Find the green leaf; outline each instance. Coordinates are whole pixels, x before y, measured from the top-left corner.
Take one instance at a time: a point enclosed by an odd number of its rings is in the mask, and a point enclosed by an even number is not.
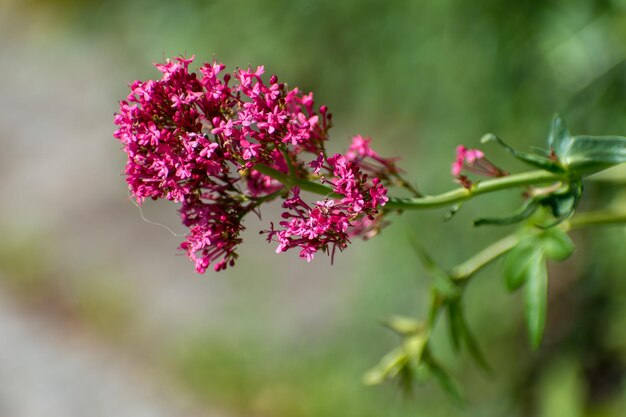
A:
[[[539,199],[530,199],[514,213],[506,217],[496,218],[481,218],[474,221],[474,226],[491,225],[508,225],[518,223],[528,218],[533,215],[539,206]]]
[[[559,159],[559,160],[563,160],[570,145],[571,137],[567,127],[563,119],[557,113],[553,119],[550,132],[548,138],[548,143],[549,149],[553,150]]]
[[[464,405],[464,398],[462,393],[458,384],[447,372],[444,368],[432,359],[429,359],[428,364],[428,368],[431,374],[439,384],[440,386],[453,401],[459,405]]]
[[[543,169],[551,172],[560,173],[564,172],[563,168],[553,160],[548,157],[541,155],[517,151],[505,142],[499,137],[493,134],[486,134],[481,139],[481,143],[486,143],[491,141],[495,141],[515,157],[519,160],[529,165]]]
[[[544,204],[550,206],[552,210],[552,214],[558,219],[563,219],[572,215],[576,208],[579,201],[579,197],[574,193],[570,193],[563,195],[553,195],[544,200]]]
[[[406,364],[409,360],[408,355],[402,347],[398,347],[385,355],[375,367],[366,372],[363,378],[363,383],[367,385],[376,385],[396,376]]]
[[[561,158],[562,163],[571,171],[579,175],[589,175],[622,163],[626,162],[626,137],[614,136],[576,136],[570,139],[569,145]]]
[[[548,258],[558,261],[563,261],[571,255],[575,249],[575,245],[565,231],[558,227],[554,227],[547,230],[542,236],[544,252]]]
[[[470,330],[468,325],[464,317],[462,317],[463,329],[463,339],[469,353],[474,360],[483,370],[487,372],[491,372],[491,368],[477,340],[473,334]]]
[[[401,370],[397,376],[397,381],[402,391],[405,396],[411,396],[415,379],[416,377],[414,370],[408,366],[404,366]]]
[[[374,367],[365,373],[362,379],[362,384],[369,386],[378,385],[385,381],[387,375],[378,367]]]
[[[456,351],[459,351],[462,343],[464,344],[473,360],[485,371],[490,372],[491,370],[489,365],[476,339],[470,330],[464,315],[463,308],[460,301],[458,300],[453,302],[449,302],[447,306],[449,331],[451,340]]]
[[[432,257],[430,255],[424,248],[413,236],[409,236],[410,241],[421,263],[426,270],[428,272],[434,276],[434,287],[438,294],[442,295],[445,299],[453,299],[459,296],[460,292],[456,284],[449,274],[436,264]]]
[[[383,325],[384,325],[395,332],[402,336],[409,336],[418,334],[424,331],[425,326],[423,322],[415,319],[403,316],[393,316],[383,321]]]
[[[382,383],[387,379],[391,379],[400,375],[406,367],[412,366],[416,367],[421,363],[423,354],[428,340],[426,333],[421,333],[408,337],[403,341],[402,345],[396,348],[385,355],[376,366],[366,372],[363,378],[363,383],[367,385],[376,385]]]
[[[547,269],[544,257],[542,253],[538,252],[532,259],[529,266],[526,270],[526,275],[525,279],[527,282],[525,294],[525,311],[528,331],[532,348],[536,350],[540,346],[543,336],[547,310],[548,281],[547,274]]]
[[[408,358],[413,361],[413,365],[418,365],[421,360],[424,349],[428,340],[427,335],[421,334],[412,336],[407,338],[402,345],[402,349],[403,348]]]
[[[626,162],[626,138],[618,136],[571,136],[563,120],[559,115],[555,115],[548,138],[548,145],[557,157],[561,165],[568,171],[581,176],[587,176],[619,164]]]
[[[462,312],[459,300],[449,302],[447,305],[448,321],[449,334],[455,351],[459,352],[461,345],[461,339],[463,336],[464,331],[463,326],[464,326]]]
[[[582,196],[583,186],[583,182],[579,179],[573,181],[567,185],[566,190],[544,197],[540,198],[540,204],[550,208],[555,219],[555,220],[546,225],[536,225],[542,229],[549,229],[559,224],[568,219],[573,215],[579,204]]]
[[[434,273],[442,271],[436,264],[430,255],[426,250],[417,240],[414,236],[409,236],[410,243],[411,243],[417,255],[420,262],[423,266],[428,272]]]
[[[557,164],[551,159],[543,156],[519,151],[512,152],[517,159],[531,166],[546,170],[550,172],[559,173],[564,172],[564,169]]]
[[[511,250],[505,259],[503,271],[506,284],[509,291],[514,291],[526,283],[528,279],[530,272],[534,267],[535,259],[541,256],[541,246],[538,246],[536,239],[526,238]]]

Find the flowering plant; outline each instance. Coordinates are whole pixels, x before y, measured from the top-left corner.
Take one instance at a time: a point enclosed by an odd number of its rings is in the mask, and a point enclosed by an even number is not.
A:
[[[277,245],[276,253],[297,249],[301,258],[311,261],[318,252],[334,255],[346,249],[352,239],[375,237],[393,213],[449,206],[456,210],[461,202],[488,193],[515,188],[523,188],[521,209],[507,217],[475,220],[476,225],[522,224],[519,230],[487,247],[469,260],[448,270],[440,267],[416,244],[417,253],[429,272],[435,277],[428,318],[424,321],[396,316],[385,323],[402,337],[403,342],[364,377],[370,385],[394,378],[408,386],[419,374],[434,376],[449,393],[460,398],[459,390],[432,353],[429,340],[440,313],[448,312],[452,343],[457,349],[463,346],[482,367],[488,367],[463,313],[463,292],[471,278],[485,266],[505,255],[504,276],[510,290],[525,286],[526,317],[531,343],[536,349],[542,341],[547,305],[547,279],[546,259],[564,260],[575,250],[567,231],[593,225],[626,222],[625,213],[606,211],[574,214],[583,192],[583,178],[626,161],[626,137],[572,136],[559,115],[553,119],[546,149],[531,153],[516,151],[495,135],[486,135],[481,142],[495,142],[534,170],[511,175],[488,160],[483,151],[459,146],[451,168],[453,178],[461,187],[439,195],[424,195],[404,177],[394,158],[385,158],[373,150],[367,137],[355,136],[344,154],[328,154],[325,148],[333,118],[326,106],[316,106],[312,94],[288,88],[275,75],[263,80],[264,67],[244,69],[222,74],[226,66],[216,62],[203,64],[196,73],[189,69],[192,60],[180,57],[155,66],[163,74],[159,80],[135,81],[115,116],[115,137],[120,140],[128,157],[125,172],[129,190],[140,205],[146,198],[170,200],[180,204],[179,211],[182,222],[189,230],[180,246],[201,274],[211,266],[216,272],[235,265],[245,215],[258,212],[262,205],[275,199],[282,199],[282,220],[260,232]],[[405,188],[413,197],[399,198],[388,195],[393,188]],[[303,191],[320,196],[314,201],[308,200]],[[470,179],[471,174],[489,178],[482,180]]]

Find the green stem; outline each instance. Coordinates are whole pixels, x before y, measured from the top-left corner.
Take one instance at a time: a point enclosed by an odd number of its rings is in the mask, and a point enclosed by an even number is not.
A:
[[[506,236],[487,247],[466,261],[458,265],[452,269],[451,274],[452,279],[457,280],[464,280],[469,278],[477,272],[509,251],[519,243],[520,239],[518,234],[514,233]]]
[[[506,189],[551,183],[567,179],[563,174],[557,174],[541,170],[537,170],[501,177],[483,181],[476,184],[470,189],[460,188],[441,194],[433,196],[426,196],[418,198],[390,198],[388,203],[385,205],[385,209],[414,210],[443,207],[456,204],[472,198],[476,196]]]
[[[285,149],[281,147],[280,151],[284,158],[288,166],[288,168],[290,179],[293,182],[296,178],[295,168],[294,167],[288,153]]]
[[[591,226],[604,225],[608,225],[626,223],[626,212],[604,211],[599,211],[597,212],[591,212],[578,214],[571,219],[568,223],[570,228],[574,229]]]
[[[454,267],[451,272],[452,279],[457,280],[464,280],[469,278],[477,272],[509,251],[519,243],[520,238],[517,232],[504,237],[481,251],[466,261]],[[613,225],[626,223],[626,212],[604,211],[592,212],[576,214],[571,220],[561,226],[567,230],[572,230],[586,227],[604,225]],[[537,233],[541,232],[537,229]]]
[[[398,181],[400,186],[406,189],[413,194],[414,197],[420,198],[424,196],[421,192],[408,181],[405,179],[399,174],[395,173],[391,175]]]
[[[438,195],[409,198],[397,198],[391,197],[385,206],[385,210],[413,210],[428,209],[448,206],[456,204],[480,195],[507,189],[535,185],[547,184],[568,179],[564,174],[559,174],[541,170],[531,171],[483,181],[476,184],[470,189],[460,188]],[[290,187],[298,186],[300,189],[329,197],[342,197],[333,192],[332,187],[304,179],[292,178],[289,175],[263,165],[257,165],[252,168],[271,177]]]
[[[261,197],[255,198],[252,199],[254,203],[254,205],[258,206],[266,202],[271,201],[278,197],[284,193],[284,188],[282,188],[270,194]]]
[[[337,198],[341,198],[338,194],[334,193],[332,188],[326,185],[319,183],[307,180],[296,178],[291,178],[289,174],[283,173],[275,169],[262,165],[256,165],[251,168],[275,179],[288,187],[293,187],[297,186],[302,190],[317,194]]]

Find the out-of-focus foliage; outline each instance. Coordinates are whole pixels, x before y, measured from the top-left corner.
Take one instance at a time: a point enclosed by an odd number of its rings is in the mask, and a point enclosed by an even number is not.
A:
[[[314,91],[319,104],[326,103],[334,114],[331,149],[345,149],[350,134],[373,135],[373,146],[384,155],[403,155],[400,164],[427,194],[452,187],[448,169],[456,143],[477,146],[482,133],[497,132],[518,149],[545,145],[546,122],[555,111],[562,114],[574,132],[623,135],[626,131],[624,108],[626,96],[626,2],[622,0],[583,1],[505,2],[493,0],[368,1],[243,1],[126,1],[30,0],[13,3],[11,11],[24,20],[43,23],[32,31],[47,31],[78,39],[97,51],[108,65],[123,75],[111,89],[111,109],[126,92],[124,83],[157,75],[151,63],[176,54],[195,54],[202,60],[219,59],[230,67],[263,64],[283,81]],[[454,264],[479,249],[502,231],[472,228],[470,219],[508,207],[506,203],[492,196],[466,206],[447,224],[442,212],[406,214],[374,241],[353,245],[334,269],[322,269],[324,260],[285,268],[282,254],[260,265],[254,251],[273,255],[273,249],[263,245],[247,252],[231,278],[208,276],[201,280],[231,280],[234,290],[218,326],[176,338],[175,346],[155,349],[182,385],[207,403],[230,407],[235,412],[273,416],[451,416],[458,415],[499,416],[556,415],[621,416],[626,405],[626,286],[624,278],[624,229],[615,228],[581,232],[574,237],[582,254],[551,271],[546,337],[542,350],[532,355],[526,345],[522,299],[507,294],[499,268],[490,268],[468,292],[468,319],[482,341],[494,372],[485,376],[465,358],[456,359],[439,333],[432,336],[451,372],[461,377],[470,404],[459,410],[433,387],[419,388],[412,398],[403,398],[395,387],[369,388],[360,385],[361,374],[397,341],[374,321],[392,314],[421,315],[425,308],[427,278],[408,243],[407,231],[416,236],[442,264]],[[279,276],[299,283],[305,273],[306,280],[345,281],[334,317],[324,315],[324,306],[312,307],[317,325],[282,334],[263,328],[272,320],[284,323],[296,320],[291,309],[299,307]],[[115,335],[114,322],[126,327],[133,317],[119,287],[85,275],[82,280],[96,282],[95,292],[85,290],[75,305],[106,338]],[[21,250],[2,245],[0,255],[5,275],[25,276],[25,286],[55,277],[25,264]],[[613,195],[613,189],[599,182],[589,186],[585,208],[598,198],[624,208],[624,198]],[[493,145],[484,148],[494,162],[510,157]],[[111,180],[121,182],[120,167],[111,164]],[[142,310],[141,294],[133,294],[137,310]],[[48,45],[62,55],[64,44]],[[334,296],[329,290],[316,301]],[[153,262],[170,262],[155,255]]]

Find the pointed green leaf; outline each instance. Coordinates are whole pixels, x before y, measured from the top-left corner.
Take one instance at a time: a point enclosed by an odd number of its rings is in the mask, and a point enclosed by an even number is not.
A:
[[[558,227],[554,227],[547,230],[542,236],[544,252],[548,258],[558,261],[563,261],[571,255],[575,249],[574,243],[565,231]]]
[[[556,195],[550,196],[547,201],[548,205],[552,208],[552,214],[557,218],[561,218],[572,215],[574,211],[578,202],[578,199],[576,194],[571,193],[566,195]]]
[[[462,343],[464,344],[468,352],[477,365],[487,372],[491,371],[490,367],[476,339],[470,330],[465,317],[462,305],[459,299],[448,303],[447,307],[448,317],[449,333],[455,350],[459,351]]]
[[[458,288],[453,279],[442,268],[438,266],[430,255],[418,241],[411,235],[409,239],[421,263],[426,270],[434,276],[434,287],[438,293],[446,299],[453,299],[458,297],[460,293]]]
[[[572,138],[568,147],[561,159],[562,163],[571,171],[581,175],[589,175],[622,163],[626,162],[626,137],[614,136],[576,136]]]
[[[571,137],[564,121],[557,113],[553,119],[550,132],[548,138],[548,143],[549,149],[553,150],[557,157],[561,160],[563,159],[570,145]]]
[[[610,168],[599,173],[593,175],[586,178],[588,182],[589,181],[603,182],[614,185],[622,185],[626,184],[626,164],[620,164],[620,165]]]
[[[384,325],[395,332],[402,336],[409,336],[417,334],[423,332],[425,327],[423,322],[415,319],[403,316],[393,316],[383,321],[383,325]]]
[[[516,150],[505,142],[499,137],[493,134],[486,134],[481,139],[481,143],[486,143],[491,141],[495,141],[510,153],[517,159],[534,167],[537,167],[552,172],[561,173],[565,170],[556,162],[548,157],[541,155],[522,152]]]
[[[395,377],[407,363],[409,359],[408,355],[402,347],[399,347],[386,354],[376,366],[365,373],[363,379],[363,383],[367,385],[376,385],[381,383],[385,380]]]
[[[558,225],[571,217],[574,213],[580,200],[580,196],[573,194],[569,194],[565,195],[552,195],[541,199],[540,203],[542,206],[549,207],[555,219],[549,223],[544,225],[538,225],[536,226],[542,229],[549,229]]]
[[[491,372],[491,368],[477,340],[471,331],[464,317],[462,315],[463,333],[463,339],[469,353],[474,360],[483,370],[487,372]]]
[[[581,180],[577,180],[568,184],[566,189],[562,192],[557,193],[544,197],[540,200],[540,204],[550,208],[555,219],[554,221],[546,225],[538,225],[539,228],[545,229],[549,229],[559,224],[568,219],[573,215],[579,204],[582,196],[583,184]]]
[[[447,307],[448,319],[448,325],[450,338],[455,351],[459,352],[461,345],[461,339],[464,333],[462,312],[460,302],[457,300],[448,303]]]
[[[366,372],[363,376],[362,381],[363,384],[369,386],[378,385],[384,382],[386,378],[386,375],[382,369],[378,367],[374,367]]]
[[[490,225],[508,225],[518,223],[530,217],[536,211],[539,206],[539,199],[531,199],[526,202],[523,206],[514,213],[506,217],[496,218],[483,218],[475,220],[474,223],[475,226]]]
[[[503,271],[506,284],[509,291],[514,291],[526,283],[530,271],[533,267],[536,258],[540,256],[540,247],[536,246],[536,239],[527,238],[521,242],[511,250],[505,259]]]
[[[415,378],[416,378],[414,370],[408,366],[404,366],[401,370],[397,377],[397,381],[403,394],[406,396],[411,396],[413,392],[413,387]]]
[[[534,146],[531,146],[531,149],[535,154],[546,157],[547,158],[551,158],[552,155],[551,152],[543,148],[538,147]]]
[[[432,273],[442,271],[436,264],[430,255],[426,250],[417,240],[414,236],[409,236],[410,243],[411,243],[420,261],[420,262],[427,271]]]
[[[413,365],[418,365],[422,358],[422,355],[426,346],[428,340],[426,334],[418,334],[408,338],[403,342],[402,347],[408,358],[413,361]]]
[[[527,282],[525,294],[525,312],[527,324],[531,345],[533,349],[537,349],[540,345],[542,340],[545,324],[547,309],[548,281],[546,263],[542,253],[538,252],[532,259],[525,278]]]
[[[458,384],[447,372],[443,367],[433,360],[431,359],[428,363],[428,368],[431,374],[450,398],[456,403],[460,405],[464,405],[464,398],[460,388]]]
[[[546,170],[547,171],[557,173],[561,173],[565,170],[553,160],[549,158],[543,156],[519,151],[515,151],[513,154],[517,159],[531,166]]]

